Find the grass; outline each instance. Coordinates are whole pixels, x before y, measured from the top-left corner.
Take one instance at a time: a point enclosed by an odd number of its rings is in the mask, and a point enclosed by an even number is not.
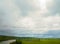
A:
[[[37,38],[25,37],[19,37],[7,36],[0,36],[0,42],[3,41],[7,40],[16,39],[16,41],[9,44],[60,44],[60,38]]]
[[[58,39],[50,38],[51,39],[47,38],[42,39],[44,38],[39,39],[37,38],[31,38],[33,39],[29,39],[17,40],[17,42],[20,42],[21,40],[22,44],[60,44],[60,39],[56,38]]]

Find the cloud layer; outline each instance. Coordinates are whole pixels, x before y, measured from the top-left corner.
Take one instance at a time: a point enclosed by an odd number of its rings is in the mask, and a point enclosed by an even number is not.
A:
[[[15,32],[17,30],[18,30],[16,33],[19,31],[21,32],[22,31],[24,32],[22,34],[26,33],[27,34],[31,34],[29,33],[36,34],[43,34],[51,30],[60,30],[60,5],[59,7],[60,1],[58,0],[0,0],[1,4],[0,2],[0,30],[2,30],[2,28],[5,32],[4,28],[5,29],[11,30],[12,29],[13,30],[12,33],[13,31]],[[20,28],[18,29],[15,28]],[[14,30],[14,29],[16,30],[14,31]],[[22,28],[24,29],[21,29]]]

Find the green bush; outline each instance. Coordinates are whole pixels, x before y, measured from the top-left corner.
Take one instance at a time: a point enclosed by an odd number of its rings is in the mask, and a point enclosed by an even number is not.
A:
[[[11,43],[9,44],[22,44],[22,41],[16,41]]]

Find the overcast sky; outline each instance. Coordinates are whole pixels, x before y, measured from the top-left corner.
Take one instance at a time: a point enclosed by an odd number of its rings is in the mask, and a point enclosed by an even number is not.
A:
[[[0,0],[0,34],[2,34],[2,29],[4,33],[3,34],[7,33],[5,31],[9,30],[8,31],[10,30],[11,32],[8,33],[10,34],[11,33],[15,33],[17,35],[16,33],[21,34],[39,34],[50,33],[50,31],[56,31],[60,30],[60,0]],[[48,35],[47,37],[49,37]],[[51,35],[50,37],[52,37]]]

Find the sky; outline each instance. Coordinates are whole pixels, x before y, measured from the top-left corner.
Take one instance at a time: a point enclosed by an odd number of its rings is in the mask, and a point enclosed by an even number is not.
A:
[[[18,36],[22,36],[37,37],[60,37],[59,33],[60,35],[60,0],[0,0],[0,35],[8,35],[13,36],[11,35]]]

